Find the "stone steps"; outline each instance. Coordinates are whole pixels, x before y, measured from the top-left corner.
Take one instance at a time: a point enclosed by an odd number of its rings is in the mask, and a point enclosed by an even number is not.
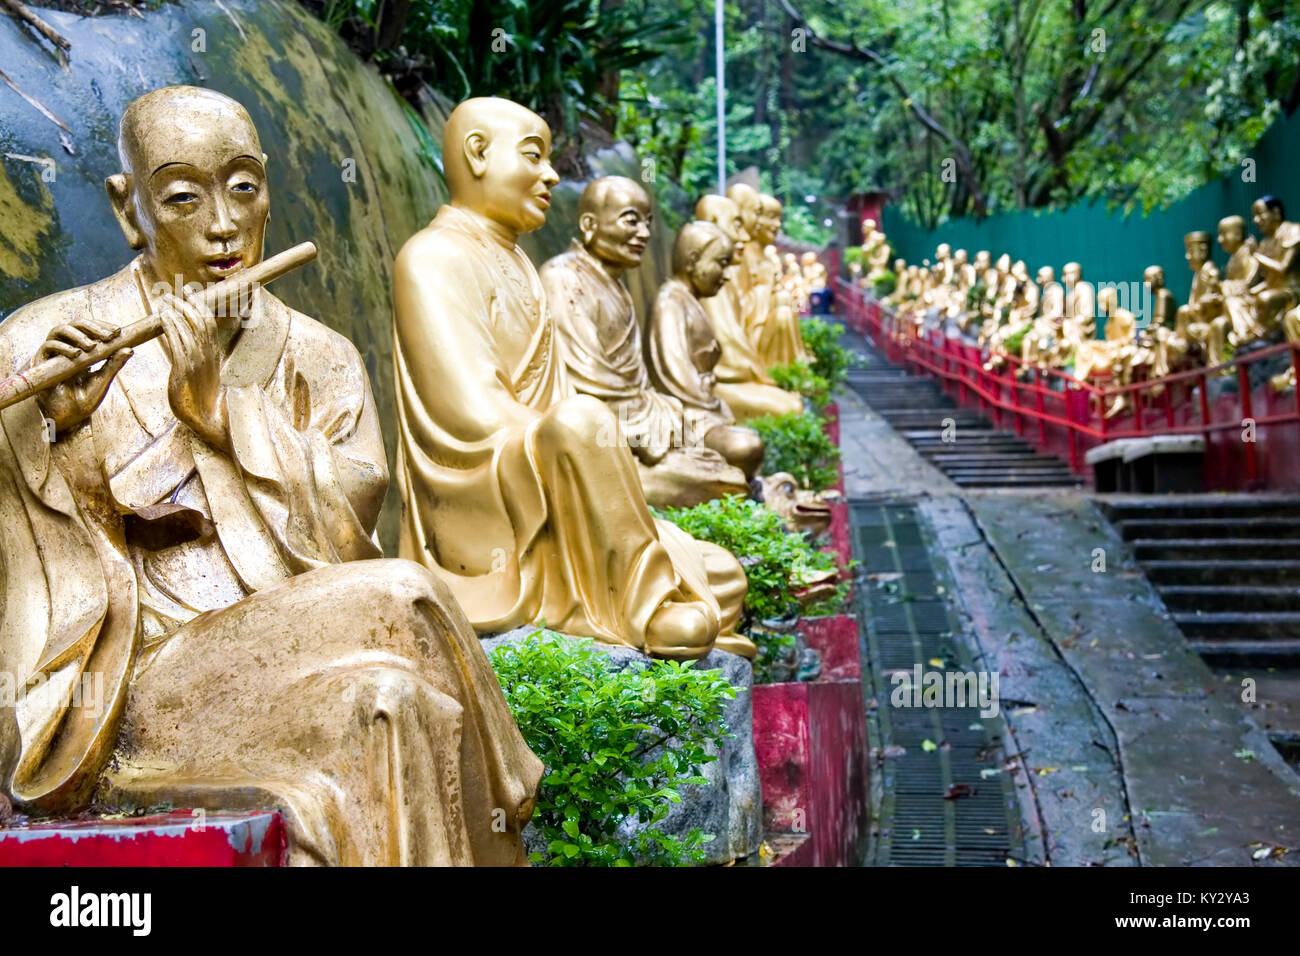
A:
[[[1166,606],[1170,611],[1241,612],[1286,611],[1300,608],[1300,586],[1274,585],[1251,585],[1233,586],[1212,584],[1208,585],[1171,585],[1161,588],[1160,592]]]
[[[1272,558],[1284,560],[1300,560],[1300,541],[1289,539],[1224,537],[1220,538],[1146,538],[1134,539],[1130,543],[1136,558],[1141,562],[1161,560],[1187,560],[1200,559],[1208,561],[1231,560],[1262,560]]]

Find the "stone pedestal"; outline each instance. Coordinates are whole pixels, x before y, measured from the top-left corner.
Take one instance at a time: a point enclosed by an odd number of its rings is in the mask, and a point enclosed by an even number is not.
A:
[[[683,786],[680,802],[656,828],[678,838],[697,828],[716,837],[705,847],[707,864],[721,864],[757,853],[762,839],[762,802],[754,743],[751,701],[752,667],[748,660],[716,649],[694,665],[701,669],[718,669],[736,690],[736,697],[727,704],[724,721],[733,738],[724,742],[718,759],[701,768],[708,784]],[[613,671],[649,659],[633,649],[592,643],[593,648],[605,654]],[[534,627],[526,627],[482,640],[485,651],[507,644],[520,644],[538,629]],[[543,849],[531,824],[523,836],[530,852]],[[637,824],[627,823],[630,832]]]

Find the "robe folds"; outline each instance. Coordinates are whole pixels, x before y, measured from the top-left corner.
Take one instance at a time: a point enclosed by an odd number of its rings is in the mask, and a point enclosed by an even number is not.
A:
[[[444,205],[431,224],[408,241],[396,259],[394,287],[394,327],[399,426],[398,479],[403,501],[400,554],[426,566],[448,584],[481,635],[538,622],[565,632],[645,649],[647,622],[665,601],[695,603],[721,636],[733,631],[745,590],[743,569],[727,552],[651,518],[629,447],[619,439],[614,415],[596,398],[574,394],[538,273],[522,251],[478,213]]]
[[[744,295],[736,280],[732,277],[723,286],[719,293],[702,301],[720,347],[719,359],[714,371],[717,381],[715,392],[728,404],[738,421],[742,423],[762,415],[780,415],[800,412],[804,408],[801,397],[777,387],[750,339],[743,323]]]
[[[569,250],[544,264],[539,273],[548,305],[553,313],[568,380],[579,394],[589,395],[604,402],[614,414],[622,437],[633,450],[646,500],[657,506],[686,506],[730,494],[747,494],[746,476],[703,442],[709,428],[700,429],[675,397],[652,388],[633,300],[623,283],[609,275],[600,262],[575,240]]]
[[[530,814],[542,767],[519,735],[486,657],[463,614],[442,584],[414,563],[383,559],[372,535],[388,477],[377,413],[360,356],[346,339],[259,289],[222,371],[232,449],[211,447],[174,416],[167,392],[171,364],[160,338],[137,347],[88,421],[52,442],[37,401],[24,401],[0,413],[0,551],[4,564],[0,667],[24,675],[24,690],[13,707],[0,708],[0,777],[19,804],[37,813],[65,814],[89,803],[127,808],[166,804],[215,810],[280,809],[290,826],[290,864],[516,864],[524,861],[520,831]],[[110,278],[29,304],[0,324],[0,369],[7,375],[25,367],[53,327],[88,316],[122,327],[154,310],[138,259]]]
[[[743,320],[749,339],[766,369],[809,359],[803,343],[799,318],[792,307],[788,294],[779,297],[781,269],[779,258],[771,244],[760,251],[755,243],[745,246],[741,266],[744,316]]]

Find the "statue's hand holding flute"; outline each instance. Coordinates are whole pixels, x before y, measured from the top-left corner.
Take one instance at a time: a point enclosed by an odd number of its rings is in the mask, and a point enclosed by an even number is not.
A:
[[[88,316],[52,330],[26,370],[0,383],[0,409],[35,395],[46,417],[52,421],[57,434],[67,432],[84,422],[98,406],[115,376],[132,354],[133,347],[161,335],[171,363],[168,390],[170,406],[179,419],[213,447],[229,448],[224,392],[220,379],[223,355],[219,316],[238,316],[230,302],[247,300],[252,290],[312,260],[317,253],[313,243],[302,243],[191,296],[179,297],[169,293],[161,297],[161,309],[139,321],[121,329]]]

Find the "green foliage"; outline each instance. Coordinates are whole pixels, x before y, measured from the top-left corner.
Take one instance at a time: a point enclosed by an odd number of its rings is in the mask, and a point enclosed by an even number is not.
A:
[[[830,395],[836,392],[846,383],[848,370],[853,364],[855,355],[838,343],[845,330],[841,324],[813,317],[805,317],[800,320],[802,341],[813,357],[813,367],[816,373],[827,381]]]
[[[762,649],[766,640],[780,636],[748,629],[758,622],[788,618],[800,613],[800,605],[793,592],[814,573],[835,568],[833,556],[814,548],[805,536],[787,531],[781,517],[758,503],[739,496],[730,496],[687,508],[664,509],[658,516],[674,523],[693,537],[714,543],[734,554],[745,569],[748,584],[742,627]],[[847,589],[834,601],[809,613],[836,613],[846,593]]]
[[[590,643],[539,631],[521,644],[498,647],[489,654],[511,711],[527,744],[546,765],[533,822],[547,842],[546,852],[533,854],[533,862],[554,866],[685,865],[703,860],[702,846],[714,838],[695,829],[681,840],[655,828],[680,799],[681,787],[705,783],[700,770],[728,735],[723,718],[727,702],[736,692],[717,670],[698,670],[686,663],[651,660],[616,671],[609,668],[606,655],[591,648]],[[616,832],[630,819],[642,824],[630,842]]]
[[[407,3],[386,3],[381,0],[318,0],[310,4],[364,56],[371,57],[403,87],[412,76],[429,84],[454,100],[489,95],[506,97],[536,110],[549,120],[557,137],[576,134],[580,120],[600,121],[615,114],[618,105],[609,94],[616,92],[618,72],[650,62],[670,46],[685,39],[673,21],[640,15],[622,5],[590,0],[417,0]]]
[[[730,0],[725,4],[728,174],[756,167],[763,187],[786,202],[786,235],[820,245],[832,234],[823,224],[837,213],[825,201],[872,189],[895,190],[908,217],[928,227],[983,208],[989,212],[1070,205],[1084,197],[1144,210],[1168,204],[1207,180],[1235,170],[1273,118],[1300,106],[1300,3],[1277,0],[1117,0],[1107,3],[1024,3],[1019,0],[946,0],[942,3],[898,3],[893,0],[789,0],[819,37],[872,52],[874,58],[823,49],[805,35],[805,49],[791,37],[796,24],[774,0]],[[619,129],[694,194],[716,189],[713,5],[676,0],[626,0],[641,16],[678,21],[688,39],[624,75],[624,91],[635,89],[638,122],[621,122]],[[959,146],[970,156],[969,168],[956,168]],[[687,127],[690,147],[674,133]],[[658,136],[644,135],[646,124],[657,125]]]
[[[764,416],[748,421],[747,425],[757,431],[764,442],[765,450],[762,471],[766,474],[788,472],[805,488],[817,491],[828,489],[838,482],[839,450],[825,433],[822,420],[817,414],[804,412],[777,416]]]
[[[798,360],[790,364],[770,367],[769,374],[780,388],[800,394],[812,401],[813,405],[820,410],[825,408],[831,401],[831,389],[830,382],[813,370],[812,365],[808,361]]]
[[[887,269],[873,280],[873,292],[878,299],[892,294],[897,287],[898,276],[891,270]]]

